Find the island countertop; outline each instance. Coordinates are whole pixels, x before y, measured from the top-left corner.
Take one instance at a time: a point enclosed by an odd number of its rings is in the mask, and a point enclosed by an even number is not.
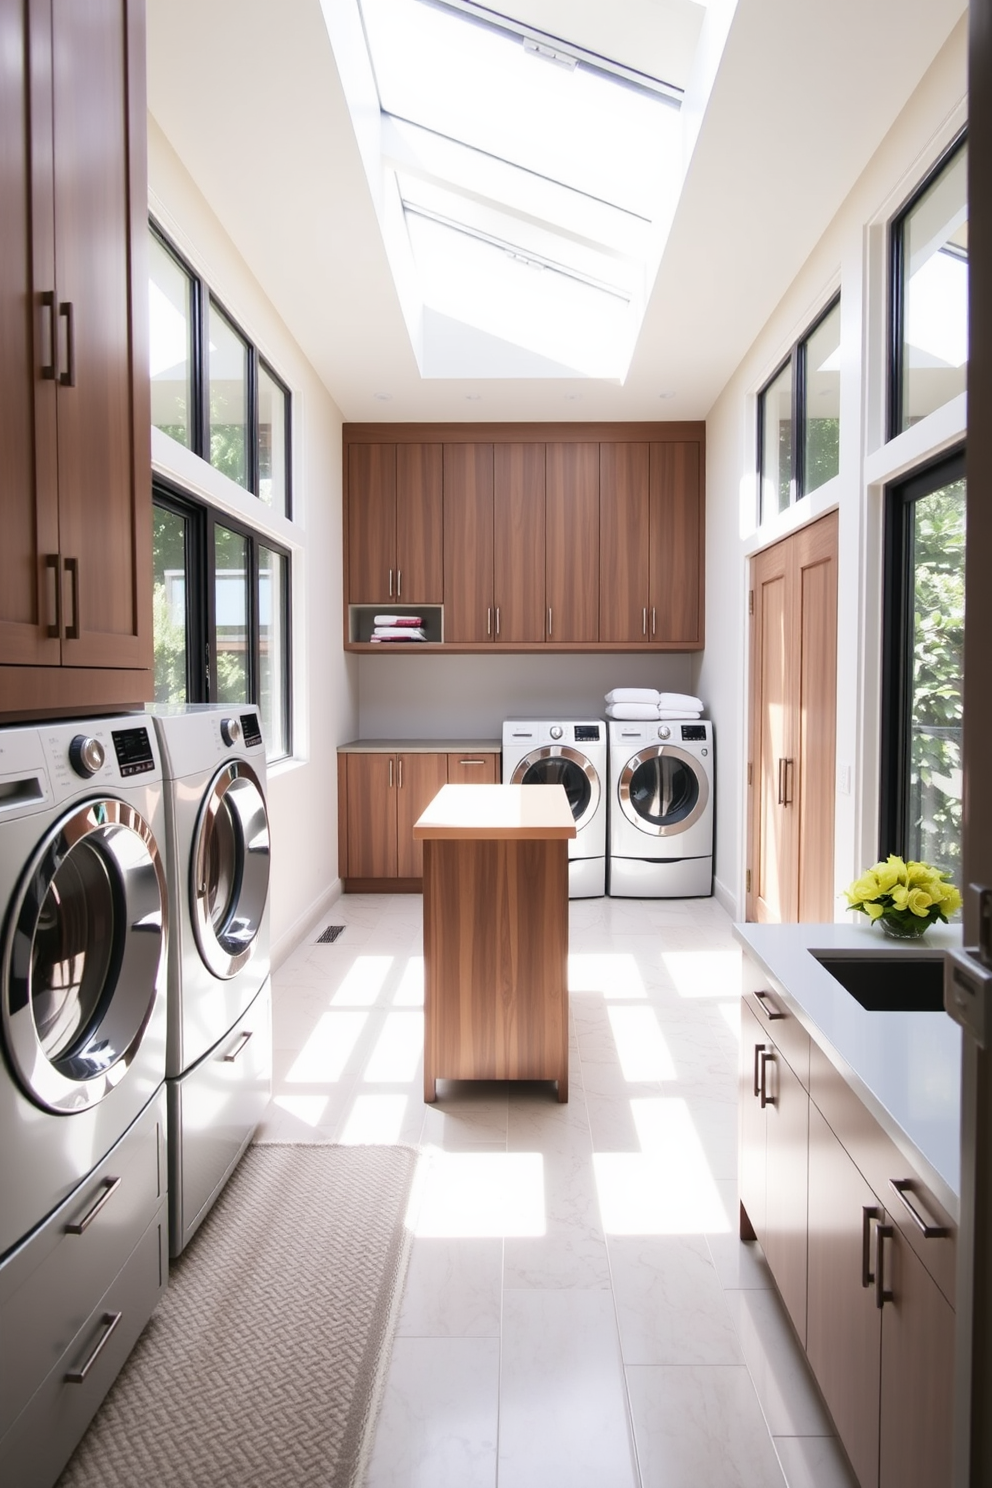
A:
[[[540,840],[575,838],[575,822],[564,788],[559,784],[524,786],[481,784],[448,784],[443,786],[413,826],[413,837],[419,840],[486,840],[527,839]]]
[[[960,926],[934,926],[924,942],[903,943],[886,940],[866,922],[862,925],[832,924],[736,924],[733,932],[748,954],[772,980],[779,995],[907,1159],[916,1162],[942,1204],[957,1217],[960,1188],[960,1124],[961,1030],[945,1012],[868,1011],[820,964],[813,952],[844,956],[941,960],[944,950],[961,944]]]

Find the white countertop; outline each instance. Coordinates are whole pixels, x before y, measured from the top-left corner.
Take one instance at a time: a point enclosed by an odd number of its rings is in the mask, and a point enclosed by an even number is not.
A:
[[[412,739],[359,739],[337,745],[337,753],[436,753],[501,754],[501,739],[470,740],[443,738],[426,740],[422,738]]]
[[[957,1216],[960,1187],[960,1124],[961,1030],[945,1012],[885,1012],[865,1010],[810,953],[814,950],[835,954],[942,959],[943,950],[961,945],[961,926],[933,926],[922,942],[905,943],[883,938],[883,933],[866,922],[859,924],[734,925],[735,936],[769,976],[787,1008],[793,1012],[908,1160],[913,1161],[951,1215]]]

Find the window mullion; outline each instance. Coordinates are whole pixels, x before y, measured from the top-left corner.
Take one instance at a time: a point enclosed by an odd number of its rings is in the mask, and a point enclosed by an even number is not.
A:
[[[792,351],[792,450],[790,492],[792,505],[804,495],[805,476],[804,463],[805,369],[805,342],[798,342]]]

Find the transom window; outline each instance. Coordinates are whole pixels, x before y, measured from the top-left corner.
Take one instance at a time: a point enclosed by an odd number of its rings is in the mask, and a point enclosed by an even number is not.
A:
[[[840,399],[840,298],[832,303],[805,336],[795,345],[785,361],[758,396],[758,443],[760,522],[764,522],[839,474]]]

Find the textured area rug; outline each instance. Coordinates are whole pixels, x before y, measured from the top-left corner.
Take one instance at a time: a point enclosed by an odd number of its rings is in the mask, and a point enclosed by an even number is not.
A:
[[[418,1155],[406,1147],[270,1145],[249,1148],[209,1217],[170,1273],[170,1287],[61,1479],[57,1488],[341,1488],[357,1488],[363,1474],[406,1263],[404,1217]]]

